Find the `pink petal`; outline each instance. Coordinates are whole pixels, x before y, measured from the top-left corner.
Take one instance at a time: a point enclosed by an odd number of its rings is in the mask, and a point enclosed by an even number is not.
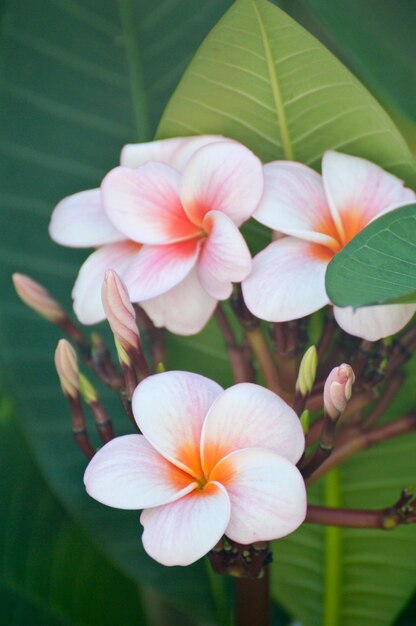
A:
[[[219,484],[210,481],[202,490],[195,491],[171,504],[145,510],[141,515],[140,520],[144,527],[142,539],[145,550],[152,558],[166,566],[181,565],[188,565],[196,561],[212,549],[221,538],[230,519],[230,502],[225,489]]]
[[[214,298],[221,300],[228,298],[232,291],[232,282],[239,282],[248,276],[251,269],[251,255],[243,237],[236,226],[228,216],[218,211],[211,211],[205,217],[203,221],[204,230],[209,234],[203,246],[197,265],[199,279],[204,289]]]
[[[132,242],[124,241],[123,242],[107,245],[100,248],[89,256],[81,267],[72,292],[72,296],[74,300],[74,310],[81,323],[86,324],[93,324],[105,319],[105,315],[101,298],[101,290],[106,271],[112,269],[122,276],[125,269],[135,258],[139,254],[141,246]]]
[[[291,407],[273,392],[258,385],[250,383],[241,383],[231,387],[218,396],[208,413],[203,426],[201,438],[201,454],[204,470],[209,473],[210,469],[223,457],[231,452],[244,448],[262,448],[269,449],[295,464],[300,458],[305,448],[305,437],[298,417]]]
[[[91,460],[84,474],[84,481],[86,489],[90,496],[102,503],[119,509],[140,509],[157,506],[176,500],[189,493],[198,486],[190,476],[167,461],[150,445],[142,435],[126,435],[112,440],[99,450]]]
[[[197,136],[173,138],[150,142],[125,145],[122,150],[120,162],[122,166],[133,168],[139,167],[151,161],[155,162],[164,163],[171,166],[180,171],[183,169],[192,154],[198,149],[213,142],[219,141],[225,139],[220,135],[202,135]]]
[[[323,180],[328,201],[335,221],[342,236],[342,240],[346,243],[368,224],[372,219],[391,209],[403,204],[414,202],[416,198],[415,193],[404,187],[403,181],[388,173],[378,166],[364,159],[343,154],[328,150],[324,155],[322,165]]]
[[[219,481],[225,487],[231,502],[231,515],[226,534],[230,539],[243,544],[280,538],[294,531],[304,521],[306,513],[306,493],[304,481],[296,466],[273,452],[263,449],[247,449],[234,452],[220,461],[211,474],[210,479]]]
[[[243,295],[247,306],[253,314],[260,318],[268,321],[281,322],[301,318],[319,309],[329,302],[325,289],[325,273],[330,257],[327,249],[321,246],[290,237],[285,237],[272,243],[253,259],[253,271],[242,284]]]
[[[145,378],[135,390],[132,401],[133,411],[136,420],[142,432],[158,452],[177,466],[195,476],[200,476],[201,472],[199,446],[202,424],[209,409],[216,397],[222,392],[222,388],[215,382],[203,376],[187,372],[175,371],[170,371]]]
[[[197,235],[200,231],[191,223],[183,210],[179,196],[179,175],[177,171],[167,165],[159,163],[148,163],[137,169],[131,169],[124,167],[118,167],[109,172],[102,182],[102,199],[105,210],[112,223],[129,238],[142,243],[159,244],[171,243]]]
[[[208,322],[214,311],[217,304],[217,300],[208,295],[201,285],[197,276],[196,269],[193,269],[183,281],[164,294],[140,303],[142,307],[157,327],[164,327],[171,332],[181,335],[192,335],[201,331]]]
[[[50,237],[56,242],[62,245],[72,247],[90,247],[125,240],[125,236],[113,226],[105,213],[101,203],[100,189],[92,189],[66,197],[55,207],[50,221],[49,230]]]
[[[375,341],[393,335],[402,329],[411,319],[416,311],[416,305],[412,304],[404,304],[400,305],[386,305],[366,307],[355,309],[351,307],[339,308],[341,307],[334,307],[334,315],[337,322],[344,331],[352,335],[371,341]]]
[[[202,148],[195,153],[188,163],[182,174],[180,189],[180,196],[185,210],[191,220],[200,226],[206,213],[213,210],[221,211],[230,217],[235,224],[239,225],[250,217],[255,210],[262,194],[263,186],[263,176],[261,162],[251,151],[236,142],[222,141]]]
[[[326,199],[321,176],[310,168],[300,163],[283,161],[276,161],[265,165],[263,169],[265,181],[264,192],[260,203],[253,217],[262,224],[282,233],[317,243],[326,244],[330,247],[336,245],[335,238],[337,234]]]
[[[186,278],[196,263],[200,248],[200,240],[194,239],[187,241],[160,246],[154,245],[144,245],[140,253],[124,272],[123,277],[133,302],[138,302],[158,296],[170,290]]]

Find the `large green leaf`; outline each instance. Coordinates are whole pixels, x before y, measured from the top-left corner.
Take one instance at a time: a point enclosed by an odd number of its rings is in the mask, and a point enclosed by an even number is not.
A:
[[[416,55],[416,44],[414,33],[416,16],[414,0],[401,0],[397,2],[390,0],[351,0],[347,3],[343,2],[329,2],[325,0],[281,0],[282,7],[324,36],[329,38],[334,49],[349,66],[353,68],[369,87],[383,99],[399,109],[416,122],[416,84],[414,80],[414,59]]]
[[[0,450],[3,466],[0,476],[1,505],[0,510],[0,552],[2,556],[0,571],[0,623],[9,626],[59,626],[65,624],[69,626],[94,626],[98,624],[110,626],[119,623],[145,626],[147,622],[137,586],[113,567],[100,551],[93,547],[87,536],[76,527],[57,500],[50,494],[32,459],[26,443],[19,431],[10,407],[0,397]]]
[[[264,0],[239,0],[206,39],[185,74],[167,107],[158,130],[158,136],[163,137],[202,132],[221,132],[243,142],[251,148],[265,161],[276,159],[295,159],[318,168],[323,151],[333,149],[367,158],[416,184],[416,166],[408,147],[384,111],[349,71],[312,36],[305,31],[284,13]]]
[[[94,541],[119,568],[134,581],[158,587],[178,605],[187,607],[198,618],[217,621],[212,596],[207,592],[208,582],[204,562],[189,568],[172,570],[159,566],[143,554],[137,513],[115,511],[95,503],[84,494],[81,479],[86,462],[72,443],[66,405],[59,392],[52,356],[55,344],[60,334],[24,308],[13,293],[10,276],[15,270],[32,274],[68,304],[71,287],[84,252],[62,249],[48,240],[47,229],[50,213],[56,202],[66,194],[98,185],[105,172],[117,163],[120,148],[124,143],[151,137],[162,109],[194,50],[222,12],[231,4],[230,0],[212,0],[195,11],[193,0],[70,0],[7,0],[1,7],[0,56],[1,60],[0,213],[1,250],[0,353],[3,368],[17,405],[22,424],[40,468],[55,493]],[[118,405],[112,404],[117,433],[129,430]]]
[[[326,274],[326,288],[331,301],[340,306],[352,306],[356,307],[387,302],[416,302],[416,205],[414,204],[390,212],[376,220],[359,233],[347,246],[336,255],[329,265]]]

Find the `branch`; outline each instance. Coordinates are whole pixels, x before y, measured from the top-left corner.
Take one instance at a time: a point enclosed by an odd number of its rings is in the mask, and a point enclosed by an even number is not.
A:
[[[416,515],[415,500],[412,492],[408,489],[404,489],[398,501],[391,507],[379,510],[375,510],[331,508],[320,506],[309,505],[307,511],[305,522],[314,524],[329,525],[353,528],[362,528],[391,530],[402,524],[416,523]]]
[[[232,328],[225,313],[220,305],[218,305],[215,314],[218,325],[223,336],[229,359],[233,373],[234,381],[236,383],[253,381],[255,375],[249,359],[247,355],[247,351],[243,346],[239,346]]]
[[[340,465],[355,454],[368,448],[374,445],[393,438],[416,430],[416,413],[412,413],[403,417],[398,420],[384,425],[369,431],[358,431],[358,433],[338,448],[335,448],[331,456],[321,466],[316,469],[307,482],[307,484],[311,484],[332,469]]]

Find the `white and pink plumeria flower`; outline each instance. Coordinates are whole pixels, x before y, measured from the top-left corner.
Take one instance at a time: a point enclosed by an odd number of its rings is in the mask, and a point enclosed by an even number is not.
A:
[[[231,540],[242,544],[275,539],[293,532],[304,520],[306,513],[306,494],[304,482],[295,464],[303,453],[305,441],[300,421],[294,411],[274,393],[255,384],[242,383],[225,390],[208,378],[187,372],[173,371],[151,376],[140,383],[133,396],[133,412],[142,434],[127,435],[114,439],[99,450],[88,465],[84,479],[87,491],[93,498],[106,505],[123,509],[143,509],[140,520],[144,528],[142,539],[145,550],[156,560],[165,565],[187,565],[197,560],[214,547],[225,533]]]
[[[251,256],[239,229],[240,225],[251,217],[259,202],[263,188],[263,176],[261,162],[252,152],[237,142],[218,136],[201,136],[166,140],[127,146],[122,151],[121,166],[114,169],[106,176],[100,188],[79,193],[64,199],[55,207],[50,226],[50,236],[59,244],[76,247],[99,247],[82,266],[73,290],[74,310],[82,323],[92,324],[104,319],[100,290],[106,270],[113,269],[122,277],[128,288],[132,302],[139,302],[157,326],[163,326],[179,334],[193,334],[202,329],[212,314],[218,300],[226,299],[231,294],[232,282],[242,281],[251,271]]]
[[[329,151],[324,154],[321,176],[305,165],[295,162],[275,161],[264,166],[265,190],[258,209],[253,217],[263,224],[285,235],[272,243],[254,258],[252,274],[242,283],[245,302],[253,314],[266,321],[282,322],[300,318],[310,314],[329,303],[325,287],[325,273],[328,264],[335,254],[340,250],[370,222],[386,212],[415,201],[416,194],[403,186],[403,182],[365,159]],[[358,309],[334,307],[334,315],[339,325],[348,333],[372,341],[394,334],[406,325],[416,310],[416,305],[376,305]]]

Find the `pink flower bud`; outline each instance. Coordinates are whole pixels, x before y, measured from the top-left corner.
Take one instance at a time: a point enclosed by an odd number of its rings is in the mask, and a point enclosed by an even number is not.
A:
[[[35,311],[41,316],[54,323],[59,323],[66,319],[66,313],[62,308],[41,285],[26,275],[16,273],[11,276],[17,293],[21,299],[27,306]]]
[[[106,272],[104,283],[102,287],[102,301],[104,310],[114,336],[125,352],[136,351],[140,345],[140,337],[136,322],[136,317],[134,309],[130,301],[128,291],[125,285],[116,272],[110,270]]]
[[[55,365],[60,381],[62,389],[65,395],[75,399],[79,396],[79,373],[76,353],[69,342],[62,338],[58,343],[55,354]]]
[[[324,390],[324,409],[326,414],[333,419],[337,419],[344,410],[352,394],[352,386],[355,380],[355,376],[351,366],[345,363],[332,369],[325,383]]]

